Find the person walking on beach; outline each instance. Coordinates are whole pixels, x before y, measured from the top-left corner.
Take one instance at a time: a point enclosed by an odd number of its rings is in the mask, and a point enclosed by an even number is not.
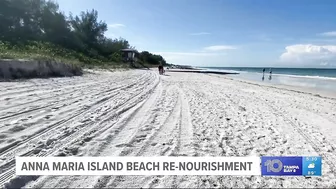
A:
[[[270,68],[270,71],[269,80],[273,79],[272,78],[272,68]]]
[[[263,72],[262,81],[264,81],[264,77],[265,69],[264,67]]]
[[[163,66],[161,62],[159,66],[158,65],[159,74],[162,75],[164,71],[163,70]]]

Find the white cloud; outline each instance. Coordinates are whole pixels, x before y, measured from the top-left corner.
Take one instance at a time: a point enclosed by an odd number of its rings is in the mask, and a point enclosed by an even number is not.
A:
[[[127,27],[123,24],[115,23],[117,24],[108,24],[108,28],[116,28]]]
[[[336,31],[330,31],[332,32],[328,32],[320,33],[319,35],[327,37],[336,37]]]
[[[336,63],[336,45],[322,45],[302,44],[298,44],[294,45],[286,46],[285,51],[280,57],[281,62],[294,63],[299,66],[336,66],[335,61]]]
[[[198,33],[192,33],[189,35],[196,35],[194,36],[203,35],[210,35],[212,33],[204,32],[200,32]]]
[[[233,46],[223,45],[218,45],[214,46],[209,46],[204,48],[204,50],[209,51],[217,51],[228,50],[232,50],[237,49],[237,48]]]

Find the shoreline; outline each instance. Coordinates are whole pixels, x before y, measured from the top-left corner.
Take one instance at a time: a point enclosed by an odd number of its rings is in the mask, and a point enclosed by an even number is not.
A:
[[[336,99],[336,92],[318,89],[314,89],[309,87],[295,86],[288,85],[276,83],[271,83],[252,80],[242,78],[234,77],[230,77],[230,75],[238,75],[241,73],[236,73],[228,71],[222,71],[220,70],[216,71],[203,69],[201,70],[185,70],[181,69],[171,70],[170,69],[165,72],[167,73],[171,72],[188,73],[194,73],[214,75],[214,76],[223,77],[227,79],[233,80],[253,85],[261,86],[265,86],[278,89],[283,89],[289,91],[308,94],[315,96],[318,96],[331,99]]]
[[[294,86],[287,85],[281,84],[273,84],[264,82],[248,80],[248,79],[239,78],[235,78],[224,76],[227,79],[233,80],[249,84],[253,85],[262,86],[266,86],[271,88],[280,89],[281,89],[294,92],[303,93],[315,96],[319,96],[325,98],[332,99],[336,100],[336,93],[334,92],[323,90],[313,89],[308,87]]]
[[[248,84],[260,86],[265,86],[277,89],[281,89],[294,92],[303,93],[315,96],[319,96],[325,98],[332,99],[336,100],[336,92],[330,92],[332,91],[314,89],[307,87],[297,86],[293,86],[281,84],[274,84],[270,83],[251,80],[235,77],[230,77],[230,75],[238,75],[241,73],[237,72],[233,72],[234,70],[232,72],[228,71],[214,70],[216,71],[204,69],[199,69],[195,70],[191,69],[176,69],[174,70],[170,69],[165,72],[167,73],[171,72],[180,73],[193,73],[213,75],[218,77],[222,77],[228,79],[237,81],[242,82]]]
[[[241,80],[248,81],[256,82],[259,84],[268,84],[272,86],[276,86],[287,87],[287,86],[291,89],[303,91],[307,92],[318,93],[322,95],[331,96],[335,96],[336,92],[336,74],[336,70],[331,69],[335,71],[329,72],[318,72],[310,71],[300,71],[290,71],[292,69],[280,68],[284,70],[274,70],[271,80],[268,80],[269,73],[265,73],[265,80],[261,80],[263,74],[254,68],[250,68],[245,70],[244,69],[240,71],[236,70],[230,70],[229,67],[226,71],[233,72],[237,71],[241,74],[237,75],[231,77],[236,78]]]

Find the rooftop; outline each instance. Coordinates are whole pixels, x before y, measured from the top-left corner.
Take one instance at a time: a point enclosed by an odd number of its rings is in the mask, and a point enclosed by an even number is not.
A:
[[[121,51],[126,52],[139,52],[135,49],[121,49]]]

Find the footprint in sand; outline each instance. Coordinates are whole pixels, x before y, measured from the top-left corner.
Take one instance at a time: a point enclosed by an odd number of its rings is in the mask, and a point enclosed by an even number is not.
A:
[[[24,119],[20,119],[20,122],[24,122],[30,120],[27,118],[22,118]]]
[[[144,139],[148,136],[146,135],[138,135],[140,136],[136,136],[136,138],[131,142],[135,142],[138,143],[144,140],[146,140]]]
[[[42,150],[42,148],[38,147],[39,148],[35,148],[33,151],[34,154],[39,154]]]
[[[12,138],[12,139],[7,140],[7,143],[12,143],[16,141],[16,140]]]
[[[132,147],[134,146],[128,143],[124,143],[126,144],[119,144],[115,146],[119,148],[120,147]]]
[[[77,155],[79,151],[79,147],[77,146],[73,146],[71,147],[63,149],[66,150],[64,152],[69,155],[69,154],[73,155]]]
[[[53,115],[47,115],[43,118],[47,119],[50,119]]]
[[[54,142],[58,140],[55,138],[50,138],[46,140],[45,145],[48,146],[52,144]]]
[[[15,126],[9,129],[9,131],[13,132],[13,133],[21,131],[25,129],[25,127],[23,126],[16,125],[18,126]]]
[[[85,137],[83,140],[84,142],[88,142],[92,140],[93,137],[92,136],[87,136],[89,137]]]
[[[91,121],[91,119],[90,118],[86,118],[86,119],[80,121],[81,123],[85,123]]]
[[[149,131],[153,129],[152,127],[148,126],[149,127],[145,127],[140,130],[142,131]]]
[[[7,138],[7,135],[3,134],[0,134],[0,139],[4,139]]]

